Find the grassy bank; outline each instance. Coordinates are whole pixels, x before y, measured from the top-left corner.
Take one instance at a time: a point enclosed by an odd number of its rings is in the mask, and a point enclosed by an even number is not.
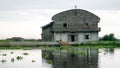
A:
[[[18,45],[20,46],[16,45],[12,46],[13,45],[9,45],[9,42],[5,42],[4,44],[0,44],[0,49],[45,49],[43,48],[52,49],[58,48],[62,49],[74,47],[75,48],[119,48],[120,46],[120,45],[119,41],[98,41],[96,42],[90,42],[78,44],[66,45],[33,45],[35,46],[31,45],[27,46],[25,45]]]

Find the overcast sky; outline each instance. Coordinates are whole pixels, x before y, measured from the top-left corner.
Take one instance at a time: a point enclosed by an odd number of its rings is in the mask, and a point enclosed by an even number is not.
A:
[[[119,32],[120,26],[120,0],[0,0],[0,39],[3,39],[13,37],[20,37],[27,38],[40,39],[41,37],[41,27],[50,22],[51,22],[51,17],[57,13],[67,10],[72,9],[74,9],[74,7],[76,4],[78,9],[82,9],[87,10],[95,14],[101,18],[101,20],[99,24],[99,27],[101,27],[101,31],[99,35],[100,37],[106,34],[113,33],[115,34],[115,37],[120,38],[120,30]]]

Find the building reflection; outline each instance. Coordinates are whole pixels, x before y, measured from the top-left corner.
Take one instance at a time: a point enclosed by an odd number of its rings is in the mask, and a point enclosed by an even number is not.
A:
[[[91,48],[87,49],[80,49],[76,48],[78,49],[74,49],[70,48],[72,49],[62,50],[42,50],[42,55],[43,59],[46,59],[47,61],[47,63],[49,63],[53,65],[53,68],[98,68],[98,49],[89,49]]]

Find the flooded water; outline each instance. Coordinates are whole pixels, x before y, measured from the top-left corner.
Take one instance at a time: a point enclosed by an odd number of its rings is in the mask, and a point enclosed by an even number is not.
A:
[[[68,48],[70,49],[62,50],[43,50],[39,49],[27,50],[0,50],[0,68],[120,68],[120,49],[114,48],[104,48],[100,49],[82,48]]]
[[[44,62],[41,55],[42,55],[41,50],[42,49],[35,49],[33,50],[0,50],[0,68],[50,68],[51,66],[52,65],[45,63],[47,62]]]

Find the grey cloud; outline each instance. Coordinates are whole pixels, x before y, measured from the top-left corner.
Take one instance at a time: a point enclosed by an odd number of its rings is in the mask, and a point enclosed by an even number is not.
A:
[[[10,10],[8,11],[0,11],[0,21],[4,21],[11,22],[11,21],[14,22],[12,21],[16,22],[29,21],[34,20],[38,20],[42,18],[43,19],[42,17],[49,17],[51,14],[51,17],[54,12],[55,14],[56,9],[55,11],[49,10]]]
[[[120,4],[120,0],[98,0],[100,1],[96,0],[91,0],[93,1],[89,1],[88,5],[90,6],[85,6],[88,8],[93,9],[97,9],[100,10],[98,9],[109,10],[120,10],[120,6],[119,8]],[[85,5],[85,4],[84,3],[84,5]]]
[[[106,9],[111,10],[120,9],[119,5],[120,7],[120,0],[77,0],[75,4],[75,0],[0,0],[0,10],[9,10],[24,9],[65,9],[74,8],[74,5],[77,4],[78,6],[78,8],[93,9]]]

